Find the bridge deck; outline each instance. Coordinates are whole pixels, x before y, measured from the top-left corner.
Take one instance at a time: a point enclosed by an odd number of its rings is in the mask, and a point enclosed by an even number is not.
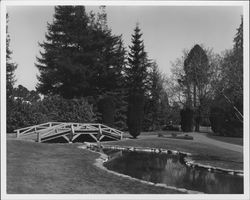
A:
[[[37,142],[44,142],[61,137],[65,139],[68,142],[74,142],[79,136],[84,135],[88,135],[92,137],[96,142],[103,140],[105,138],[109,138],[117,140],[121,140],[123,136],[123,132],[105,125],[96,123],[82,123],[60,122],[47,122],[49,123],[45,123],[27,127],[15,130],[17,138],[24,139],[33,140]]]

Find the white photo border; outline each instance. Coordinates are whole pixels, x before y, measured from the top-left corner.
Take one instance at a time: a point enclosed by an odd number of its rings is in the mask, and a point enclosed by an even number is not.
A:
[[[249,17],[249,1],[160,1],[86,1],[68,1],[70,0],[56,1],[53,0],[49,1],[11,1],[1,1],[1,198],[8,200],[21,199],[25,200],[34,199],[73,199],[71,200],[80,199],[102,199],[100,200],[109,199],[152,199],[189,199],[198,200],[209,199],[225,199],[229,200],[244,199],[249,199],[249,124]],[[54,195],[48,194],[39,195],[29,194],[7,194],[7,179],[6,174],[7,170],[6,165],[7,160],[6,153],[6,78],[6,6],[54,6],[57,5],[77,5],[96,6],[100,5],[115,6],[119,6],[123,5],[130,6],[243,6],[244,42],[244,147],[244,156],[243,154],[244,162],[244,194],[236,195],[228,194],[224,195],[204,194],[194,194],[196,195],[188,194],[183,195],[175,194],[153,194],[147,195],[143,194],[139,195],[129,194],[125,195],[87,194]]]

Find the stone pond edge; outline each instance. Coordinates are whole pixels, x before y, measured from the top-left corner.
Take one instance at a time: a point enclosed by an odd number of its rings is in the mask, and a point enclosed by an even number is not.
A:
[[[209,171],[226,173],[232,175],[242,176],[244,175],[243,170],[236,170],[223,168],[219,167],[215,167],[210,165],[201,164],[191,159],[192,154],[187,152],[174,150],[159,148],[138,147],[126,146],[124,147],[116,145],[101,145],[102,148],[110,149],[115,150],[121,150],[132,151],[143,152],[162,153],[168,154],[185,156],[184,159],[184,161],[187,166],[195,168],[195,167],[199,168],[203,168],[208,170]],[[96,147],[99,145],[95,143],[85,143],[88,148],[91,147]]]
[[[147,181],[146,181],[139,179],[123,174],[110,170],[105,167],[104,168],[104,163],[108,161],[108,157],[106,154],[89,149],[90,146],[97,146],[96,144],[92,144],[88,143],[87,145],[83,145],[79,146],[79,148],[84,149],[86,149],[93,152],[100,154],[100,157],[96,159],[94,165],[99,168],[115,175],[129,179],[135,181],[149,185],[166,188],[166,189],[170,189],[178,191],[189,194],[205,194],[202,192],[192,190],[188,190],[184,188],[178,188],[173,186],[169,186],[165,184],[159,183],[155,183]],[[125,149],[126,148],[122,149],[125,150]],[[116,149],[119,150],[121,149]],[[105,147],[106,149],[106,146]]]

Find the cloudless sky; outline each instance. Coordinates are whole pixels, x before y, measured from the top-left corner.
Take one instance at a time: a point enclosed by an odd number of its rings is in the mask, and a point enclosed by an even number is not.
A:
[[[242,7],[238,6],[144,6],[107,6],[106,9],[108,20],[108,24],[114,34],[122,34],[126,48],[131,42],[131,37],[137,21],[143,33],[145,49],[151,59],[155,59],[161,71],[168,75],[170,74],[171,62],[182,56],[183,49],[190,49],[196,44],[203,44],[205,47],[212,48],[215,53],[220,53],[226,49],[232,48],[233,44],[233,39],[240,24],[240,19],[243,12]],[[7,10],[9,14],[9,32],[11,40],[10,46],[13,53],[12,58],[18,65],[16,72],[17,85],[21,84],[29,89],[35,89],[37,82],[36,77],[39,73],[34,64],[36,61],[36,56],[39,56],[39,49],[38,42],[45,41],[45,34],[47,30],[47,22],[52,22],[54,11],[54,6],[8,6]],[[87,7],[87,11],[92,10],[97,11],[98,7]]]

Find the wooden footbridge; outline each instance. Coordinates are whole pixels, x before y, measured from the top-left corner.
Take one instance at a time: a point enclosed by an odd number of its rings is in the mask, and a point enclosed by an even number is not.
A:
[[[80,137],[85,136],[90,136],[91,139],[97,142],[106,139],[121,140],[123,136],[123,132],[120,131],[102,124],[94,123],[76,123],[56,122],[50,122],[18,129],[15,130],[17,138],[31,140],[38,142],[48,142],[58,138],[63,139],[67,142],[71,143],[77,141]]]

